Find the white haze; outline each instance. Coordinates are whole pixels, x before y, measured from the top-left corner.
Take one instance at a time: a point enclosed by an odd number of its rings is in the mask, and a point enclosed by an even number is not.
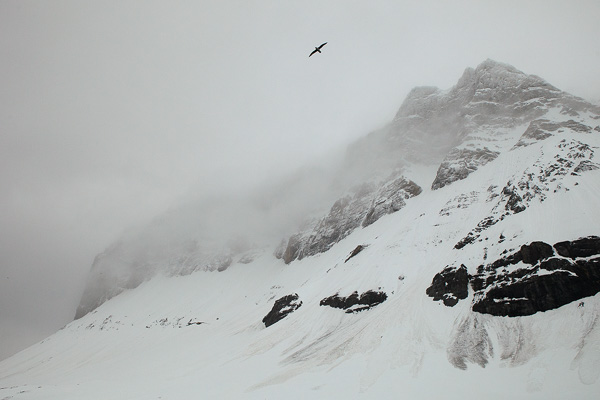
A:
[[[465,69],[489,58],[514,65],[527,73],[538,74],[557,87],[586,98],[597,99],[600,93],[600,52],[595,42],[600,35],[600,4],[596,1],[415,2],[393,1],[160,1],[97,2],[63,1],[44,2],[4,0],[0,10],[0,359],[46,336],[72,319],[92,260],[129,227],[142,224],[189,199],[246,189],[263,182],[281,178],[316,158],[322,158],[391,120],[406,94],[416,85],[435,85],[446,89],[455,83]],[[307,58],[312,48],[327,40],[323,53]],[[290,218],[283,209],[281,220]]]

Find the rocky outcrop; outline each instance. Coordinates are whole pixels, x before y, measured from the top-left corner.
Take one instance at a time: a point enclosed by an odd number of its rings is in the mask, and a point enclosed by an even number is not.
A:
[[[422,191],[421,187],[414,182],[402,177],[383,186],[377,193],[371,202],[371,205],[362,223],[363,228],[375,222],[384,215],[398,211],[406,205],[405,201],[412,197],[419,195]]]
[[[591,236],[589,237],[581,238],[575,241],[565,241],[556,243],[554,247],[559,255],[563,257],[567,257],[572,259],[583,258],[600,255],[600,238],[596,236]]]
[[[366,245],[358,245],[345,260],[344,263],[348,262],[349,260],[357,255],[361,252],[366,248]]]
[[[375,222],[384,215],[398,211],[405,206],[407,200],[421,193],[422,189],[414,182],[404,177],[399,177],[379,185],[365,184],[354,187],[351,193],[339,199],[335,202],[326,216],[316,222],[313,228],[293,235],[288,240],[286,248],[283,252],[279,251],[285,263],[289,263],[296,259],[300,259],[327,251],[335,244],[347,236],[354,230],[361,226],[365,227]]]
[[[437,154],[442,157],[472,132],[477,132],[483,125],[492,128],[504,126],[516,126],[540,118],[551,108],[560,108],[564,114],[575,116],[588,110],[600,115],[600,108],[558,89],[536,75],[528,75],[511,66],[488,59],[475,68],[467,68],[455,86],[448,90],[443,91],[433,87],[417,87],[410,92],[397,113],[389,129],[380,134],[386,138],[379,142],[389,150],[401,150],[411,159],[422,160],[427,156]]]
[[[596,170],[600,169],[600,165],[589,160],[583,160],[576,166],[571,174],[572,175],[578,175],[583,172],[589,171]]]
[[[320,301],[320,306],[327,306],[342,309],[347,313],[354,313],[367,310],[383,302],[387,299],[387,295],[385,292],[369,290],[359,295],[357,291],[346,297],[343,297],[336,293],[335,295],[325,298]]]
[[[592,129],[591,127],[572,120],[558,122],[554,122],[546,119],[539,119],[531,122],[528,127],[519,140],[514,146],[513,149],[520,147],[528,146],[532,144],[545,139],[558,133],[562,133],[566,130],[570,130],[582,133],[591,133]]]
[[[458,268],[448,267],[436,275],[426,293],[435,300],[443,300],[445,305],[450,306],[467,297],[469,282],[474,292],[472,310],[479,313],[512,317],[529,315],[558,308],[569,303],[600,292],[600,237],[590,236],[571,241],[557,242],[554,246],[540,241],[531,242],[489,264],[479,266],[475,275],[469,276],[464,265]]]
[[[355,229],[360,226],[366,214],[371,201],[370,193],[372,193],[370,187],[365,187],[360,190],[356,191],[352,194],[344,196],[335,202],[327,215],[318,221],[312,230],[295,234],[290,237],[285,251],[282,259],[288,264],[294,260],[299,259],[327,251],[333,245],[347,236]]]
[[[436,177],[431,188],[435,190],[448,185],[458,180],[464,179],[471,173],[475,171],[480,167],[494,160],[499,154],[499,152],[489,150],[486,146],[482,149],[455,149],[451,150],[440,165],[437,172]]]
[[[447,267],[439,273],[434,276],[431,286],[427,288],[426,293],[428,296],[432,297],[434,301],[442,300],[445,305],[451,307],[457,304],[459,300],[467,298],[468,294],[469,278],[466,267],[462,264],[459,268]]]
[[[271,310],[262,320],[266,327],[270,326],[284,318],[291,313],[296,310],[302,305],[302,301],[300,301],[298,296],[296,293],[284,296],[276,300]]]
[[[483,231],[512,215],[525,211],[533,201],[544,202],[549,194],[563,189],[561,182],[567,175],[577,175],[583,172],[599,168],[600,166],[592,161],[594,157],[594,149],[590,146],[577,140],[572,140],[563,139],[551,150],[556,152],[554,158],[546,158],[542,155],[527,168],[520,176],[516,176],[507,182],[501,190],[496,187],[490,187],[490,193],[488,201],[495,203],[489,215],[483,219],[464,237],[455,244],[454,249],[461,249],[467,245],[481,239],[480,237]]]
[[[600,291],[600,237],[593,236],[572,241],[560,242],[552,246],[543,242],[535,242],[522,246],[519,250],[488,265],[479,267],[477,275],[472,278],[471,285],[475,292],[472,309],[477,312],[499,316],[523,316],[554,309],[582,298],[594,295]]]

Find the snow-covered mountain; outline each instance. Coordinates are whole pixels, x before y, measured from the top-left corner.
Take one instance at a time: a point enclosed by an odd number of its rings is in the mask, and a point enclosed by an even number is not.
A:
[[[600,108],[509,66],[488,59],[474,69],[468,68],[453,89],[414,88],[391,123],[354,143],[335,167],[306,169],[294,177],[241,197],[220,198],[181,207],[123,238],[96,258],[75,320],[50,338],[0,363],[0,398],[42,399],[337,398],[563,398],[596,399],[600,391],[600,212],[597,199],[600,192]]]

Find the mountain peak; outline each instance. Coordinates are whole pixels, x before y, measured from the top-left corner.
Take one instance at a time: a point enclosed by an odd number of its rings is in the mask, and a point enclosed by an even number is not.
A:
[[[533,75],[529,75],[508,64],[498,62],[491,59],[486,59],[474,69],[467,68],[457,83],[450,91],[458,95],[458,92],[468,92],[463,94],[463,101],[472,101],[474,97],[489,97],[489,99],[495,98],[498,93],[505,92],[518,92],[520,93],[530,87],[543,88],[556,94],[551,97],[555,97],[560,91],[538,76]],[[502,100],[514,100],[514,96],[509,96],[509,99]]]
[[[538,76],[527,74],[510,65],[490,59],[486,59],[475,68],[466,68],[463,74],[455,86],[447,90],[442,91],[436,88],[428,87],[418,87],[413,89],[406,98],[395,117],[396,124],[407,118],[413,119],[417,117],[423,121],[439,117],[445,120],[453,114],[456,119],[469,115],[494,115],[498,117],[513,119],[529,119],[532,114],[543,114],[551,107],[557,106],[561,103],[568,103],[570,108],[585,108],[590,105],[582,101],[574,101],[573,97],[553,86]],[[484,106],[490,109],[481,110]]]
[[[517,69],[512,65],[496,61],[489,58],[480,63],[476,68],[476,71],[488,70],[493,69],[498,71],[502,71],[502,70],[520,74],[525,75],[525,74]]]

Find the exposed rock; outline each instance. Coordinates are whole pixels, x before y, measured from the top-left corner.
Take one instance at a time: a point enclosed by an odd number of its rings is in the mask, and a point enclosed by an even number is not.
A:
[[[378,152],[370,151],[378,156],[395,151],[401,151],[409,159],[423,160],[424,155],[438,154],[443,157],[467,136],[484,126],[492,128],[502,126],[514,126],[541,118],[550,108],[559,107],[579,114],[589,110],[600,115],[600,108],[581,99],[563,92],[535,75],[528,75],[511,66],[488,59],[473,69],[468,67],[455,86],[448,90],[443,91],[432,87],[419,87],[412,90],[403,103],[389,129],[381,132],[380,146],[384,147]]]
[[[523,202],[523,198],[519,194],[515,187],[510,184],[504,187],[502,193],[507,199],[505,205],[505,209],[515,214],[524,211],[526,207]]]
[[[600,254],[600,237],[596,236],[588,236],[590,237],[581,238],[572,242],[567,241],[556,243],[554,246],[558,254],[564,257],[568,257],[574,259],[580,257],[588,257]]]
[[[527,245],[523,245],[520,250],[522,262],[532,265],[535,265],[539,261],[546,258],[551,257],[554,253],[552,246],[543,242],[539,241],[535,241]]]
[[[338,294],[325,298],[320,301],[320,306],[328,306],[345,310],[346,313],[353,313],[369,309],[383,302],[387,299],[387,294],[384,292],[380,292],[369,290],[359,295],[357,291],[346,297],[342,297]]]
[[[412,181],[402,177],[383,186],[377,193],[371,204],[370,208],[362,223],[363,228],[377,221],[381,216],[398,211],[406,205],[405,200],[418,195],[422,192],[422,188]]]
[[[455,210],[460,209],[466,209],[475,202],[479,200],[480,193],[475,191],[467,193],[463,193],[457,196],[446,202],[445,206],[440,210],[439,215],[442,216],[450,216]]]
[[[458,299],[467,297],[466,287],[469,281],[474,292],[473,311],[500,316],[524,316],[557,308],[569,303],[600,292],[600,237],[590,236],[572,241],[558,242],[553,246],[540,241],[531,242],[489,264],[479,266],[475,275],[469,276],[464,265],[459,268],[448,267],[434,277],[432,284],[427,290],[427,294],[437,300],[443,300],[448,307],[457,303]]]
[[[473,277],[471,284],[475,292],[472,309],[477,312],[510,317],[531,315],[541,311],[551,310],[580,299],[600,292],[600,238],[593,236],[576,240],[556,243],[554,247],[559,255],[566,258],[556,257],[551,245],[541,242],[536,242],[522,246],[520,250],[484,267],[479,267],[477,275]]]
[[[270,326],[284,318],[291,313],[296,310],[302,305],[302,301],[300,301],[298,296],[295,292],[294,294],[287,295],[276,300],[271,310],[262,320],[266,327]]]
[[[426,294],[434,299],[434,301],[442,300],[446,306],[452,307],[457,304],[459,300],[464,299],[468,296],[469,278],[466,266],[462,265],[459,267],[447,267],[439,273],[434,276],[431,286],[426,290]]]
[[[225,271],[232,263],[233,260],[232,257],[228,254],[224,255],[220,255],[214,258],[209,265],[209,269],[214,270],[216,269],[219,272]]]
[[[572,120],[559,122],[555,122],[545,119],[539,119],[531,122],[528,127],[519,140],[514,146],[513,149],[530,145],[534,143],[545,139],[557,133],[561,133],[568,129],[576,132],[591,133],[592,128],[588,126]]]
[[[462,239],[453,247],[456,249],[460,249],[473,242],[479,238],[481,232],[484,230],[500,221],[503,217],[497,219],[490,216],[480,221],[477,226]]]
[[[370,198],[365,194],[361,192],[357,192],[352,195],[347,195],[337,200],[333,205],[327,215],[317,222],[314,228],[310,231],[293,235],[289,240],[283,259],[286,263],[290,263],[291,261],[327,251],[333,245],[347,236],[355,229],[360,226],[361,222],[366,214]]]
[[[469,149],[452,149],[445,158],[439,167],[434,181],[431,188],[435,190],[448,185],[458,180],[464,179],[471,173],[475,171],[480,167],[494,160],[499,154],[499,152],[489,150],[486,146],[482,149],[473,150]]]
[[[351,193],[339,199],[335,202],[326,216],[316,222],[312,229],[292,235],[289,239],[287,247],[283,254],[283,259],[288,264],[292,261],[327,251],[336,243],[348,236],[352,231],[361,226],[366,226],[373,223],[382,216],[400,210],[405,204],[406,200],[421,193],[421,189],[416,183],[403,177],[400,177],[381,184],[379,188],[372,184],[365,184],[354,187]]]
[[[282,239],[279,244],[275,249],[273,255],[278,259],[283,259],[289,240],[289,238],[287,242],[285,239]]]
[[[299,256],[299,252],[301,248],[301,234],[295,234],[290,237],[282,257],[285,263],[288,264]]]
[[[600,165],[596,163],[592,162],[588,160],[583,160],[576,166],[572,173],[572,175],[578,175],[579,173],[589,171],[596,170],[600,169]]]
[[[367,247],[363,245],[358,245],[351,253],[344,262],[346,263],[349,260],[354,257]]]
[[[499,193],[493,188],[489,200],[496,202],[489,216],[483,219],[464,237],[453,247],[458,250],[479,239],[483,231],[510,216],[525,211],[530,203],[535,200],[542,202],[546,199],[549,192],[555,192],[562,189],[561,180],[566,176],[575,174],[576,165],[587,165],[595,164],[590,161],[594,156],[594,151],[592,147],[577,140],[568,140],[564,139],[553,149],[557,151],[553,159],[548,160],[542,156],[526,169],[520,177],[509,180]]]

